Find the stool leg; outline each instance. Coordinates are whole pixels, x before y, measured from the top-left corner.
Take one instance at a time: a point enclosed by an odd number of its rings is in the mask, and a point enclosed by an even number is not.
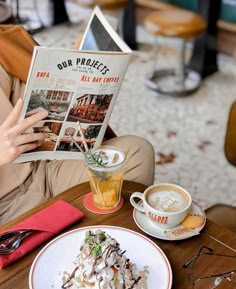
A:
[[[158,39],[155,35],[154,37],[154,42],[153,57],[153,62],[152,67],[153,65],[152,73],[154,74],[155,71],[157,66],[157,62],[158,50]]]
[[[180,49],[179,62],[178,68],[177,75],[179,75],[179,82],[181,89],[185,89],[185,56],[186,42],[185,40],[181,40],[181,45]]]
[[[185,57],[186,41],[182,40],[180,49],[177,67],[171,68],[157,69],[157,43],[155,43],[153,50],[155,54],[153,58],[153,71],[147,75],[145,82],[147,87],[155,91],[159,94],[178,96],[184,96],[194,92],[200,86],[201,79],[198,73],[186,68],[185,61]]]

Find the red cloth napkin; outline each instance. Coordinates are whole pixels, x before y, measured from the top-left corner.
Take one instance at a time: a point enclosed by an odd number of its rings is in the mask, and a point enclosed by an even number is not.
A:
[[[8,230],[5,232],[9,231],[21,229],[30,229],[39,230],[39,232],[35,232],[26,237],[22,242],[19,248],[12,253],[7,255],[0,255],[0,269],[1,269],[12,263],[25,255],[33,249],[41,244],[56,234],[57,234],[65,228],[71,225],[80,219],[85,215],[76,208],[62,200],[60,200],[50,205],[37,213]]]

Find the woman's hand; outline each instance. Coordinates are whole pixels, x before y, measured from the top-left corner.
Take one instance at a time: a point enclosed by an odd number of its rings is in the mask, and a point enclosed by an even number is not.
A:
[[[42,133],[34,133],[24,134],[24,132],[34,124],[48,116],[48,112],[46,110],[35,114],[34,115],[23,120],[18,123],[18,119],[20,115],[23,105],[23,100],[19,99],[12,111],[8,117],[3,123],[0,127],[0,134],[1,138],[0,145],[0,166],[7,164],[15,160],[20,154],[36,148],[41,145],[41,141],[42,141],[49,135]]]

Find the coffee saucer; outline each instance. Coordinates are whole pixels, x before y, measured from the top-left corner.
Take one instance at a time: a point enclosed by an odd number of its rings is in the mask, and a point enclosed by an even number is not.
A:
[[[136,224],[142,231],[151,236],[155,237],[159,239],[172,241],[176,239],[171,238],[166,234],[165,233],[165,229],[159,229],[153,226],[151,222],[149,221],[147,216],[143,213],[134,208],[133,213],[133,217]],[[199,227],[195,229],[196,233],[200,232],[204,226],[206,222],[206,217],[205,213],[201,207],[194,201],[193,200],[192,205],[189,214],[194,215],[200,215],[204,218],[203,224]],[[177,236],[179,237],[175,240],[180,240],[190,238],[186,236]],[[175,227],[171,229],[173,229],[173,230],[178,228],[178,226]],[[142,201],[140,201],[139,205],[142,205]]]

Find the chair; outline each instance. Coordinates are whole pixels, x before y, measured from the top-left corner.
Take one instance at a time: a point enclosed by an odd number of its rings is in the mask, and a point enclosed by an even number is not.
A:
[[[227,127],[225,140],[225,144],[224,148],[226,157],[229,163],[230,163],[234,166],[236,166],[236,100],[232,105],[230,109]]]
[[[147,75],[146,82],[146,86],[160,94],[178,96],[187,95],[194,92],[200,85],[201,81],[201,77],[199,73],[186,67],[185,62],[185,54],[186,42],[191,39],[192,40],[196,38],[206,30],[206,22],[200,15],[183,9],[172,9],[170,10],[166,10],[151,12],[144,20],[144,26],[147,31],[156,38],[158,36],[179,39],[181,44],[180,52],[178,61],[179,61],[178,69],[174,69],[174,68],[158,70],[154,67],[153,71]],[[155,43],[155,47],[157,50],[157,46]]]
[[[236,207],[222,204],[216,204],[206,210],[206,215],[208,219],[212,220],[216,223],[234,232],[236,232]],[[225,154],[226,158],[229,162],[231,164],[236,167],[236,100],[232,105],[229,114],[226,132],[225,141]]]
[[[207,218],[213,221],[219,225],[226,228],[231,231],[236,232],[236,207],[234,206],[227,205],[223,204],[217,204],[209,208],[205,211]]]

